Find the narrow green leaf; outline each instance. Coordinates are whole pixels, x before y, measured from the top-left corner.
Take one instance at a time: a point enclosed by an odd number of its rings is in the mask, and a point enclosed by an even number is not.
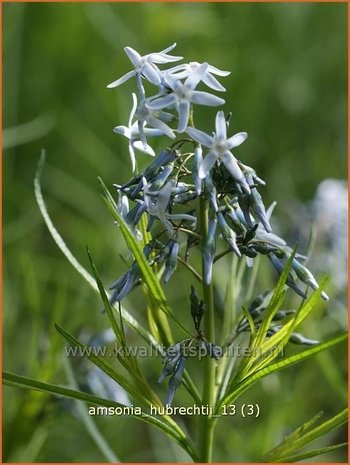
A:
[[[56,395],[80,400],[96,406],[118,408],[125,408],[125,406],[117,402],[106,399],[62,386],[43,382],[19,375],[7,372],[3,372],[2,376],[4,385],[23,388],[54,394]],[[181,435],[171,427],[157,418],[143,412],[139,415],[130,413],[130,417],[140,420],[156,427],[172,438],[195,460],[195,454],[183,433]]]
[[[292,447],[289,449],[289,453],[295,451],[304,447],[318,438],[323,436],[329,432],[347,422],[348,416],[348,409],[346,408],[341,412],[305,434],[294,442]]]
[[[284,461],[287,457],[296,452],[296,451],[305,447],[310,443],[345,423],[348,417],[348,410],[347,408],[342,411],[330,419],[315,427],[311,430],[307,432],[303,431],[300,432],[300,428],[296,431],[300,433],[291,439],[288,437],[278,446],[266,454],[264,459],[268,462]]]
[[[271,324],[273,316],[276,314],[283,302],[285,294],[285,290],[284,289],[289,272],[290,273],[292,261],[294,258],[296,251],[296,246],[291,256],[288,260],[279,278],[275,288],[270,302],[266,310],[265,315],[258,332],[256,339],[254,343],[254,347],[260,347],[262,343]]]
[[[338,344],[347,340],[348,335],[345,333],[327,340],[320,344],[307,349],[299,353],[286,358],[284,358],[252,374],[237,384],[230,387],[230,390],[219,403],[217,409],[217,413],[220,413],[221,408],[225,405],[229,405],[258,380],[270,374],[289,367],[306,359],[320,352],[328,349]]]
[[[251,368],[259,356],[259,352],[263,355],[261,352],[261,348],[267,332],[270,327],[273,317],[280,308],[284,300],[285,294],[285,284],[291,268],[291,264],[297,249],[295,249],[286,264],[277,282],[269,304],[265,312],[264,318],[255,336],[251,337],[249,347],[251,350],[251,355],[242,359],[237,372],[236,377],[237,380],[243,380],[248,374],[252,372]]]
[[[256,330],[254,322],[252,317],[248,310],[245,306],[242,306],[242,309],[244,314],[248,321],[250,329],[251,334],[253,338],[256,336]]]
[[[265,454],[266,457],[272,455],[276,456],[281,455],[285,455],[285,454],[290,446],[297,439],[301,436],[307,431],[320,419],[323,414],[322,410],[309,420],[307,421],[287,436],[284,439],[280,444],[276,446]]]
[[[104,200],[113,217],[116,221],[122,234],[140,269],[144,281],[161,310],[189,335],[191,334],[174,315],[167,302],[166,298],[159,281],[148,262],[139,243],[122,217],[119,213],[114,200],[101,178],[98,178],[104,195]]]
[[[313,450],[299,454],[288,456],[281,457],[279,460],[275,460],[274,462],[279,463],[296,463],[306,459],[318,456],[338,449],[343,447],[347,447],[348,443],[344,442],[346,443],[342,443]]]

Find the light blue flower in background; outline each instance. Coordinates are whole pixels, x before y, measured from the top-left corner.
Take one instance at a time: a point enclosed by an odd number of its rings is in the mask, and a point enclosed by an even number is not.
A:
[[[187,78],[184,83],[168,74],[165,74],[165,81],[168,86],[173,92],[163,97],[158,98],[152,101],[147,103],[147,107],[151,110],[161,110],[165,108],[170,108],[175,107],[178,113],[178,126],[177,130],[180,132],[184,132],[188,123],[190,112],[190,103],[208,106],[218,106],[224,104],[225,100],[223,99],[203,91],[196,91],[195,89],[205,74],[208,68],[208,64],[203,62],[198,68],[195,73],[190,74]]]
[[[247,139],[247,132],[240,132],[229,138],[227,138],[227,127],[225,117],[223,111],[219,111],[216,116],[215,124],[216,128],[215,133],[211,136],[195,128],[188,127],[186,131],[192,138],[210,150],[202,163],[199,170],[199,176],[204,179],[217,160],[222,161],[227,169],[231,174],[242,186],[246,192],[250,193],[250,188],[240,167],[236,159],[230,151],[231,149],[240,145]]]
[[[183,59],[183,57],[168,55],[168,52],[176,47],[176,43],[160,52],[156,52],[141,56],[137,51],[130,47],[126,47],[123,49],[134,66],[135,69],[127,73],[120,78],[106,86],[109,88],[113,88],[122,84],[134,76],[139,76],[143,75],[148,81],[155,85],[159,85],[161,82],[161,73],[155,63],[160,64],[174,62]]]
[[[227,91],[220,83],[212,74],[220,76],[227,76],[232,73],[228,71],[223,71],[209,64],[205,72],[202,76],[201,79],[206,85],[214,90],[219,91]],[[172,68],[167,70],[166,73],[169,74],[177,79],[185,79],[194,74],[200,69],[201,64],[197,62],[189,62],[191,63],[178,65]]]

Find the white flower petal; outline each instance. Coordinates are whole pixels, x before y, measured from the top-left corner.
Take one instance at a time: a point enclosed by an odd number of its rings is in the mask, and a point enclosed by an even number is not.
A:
[[[227,127],[224,112],[222,111],[217,112],[217,113],[215,121],[216,137],[222,139],[226,139],[227,137]]]
[[[161,131],[170,138],[173,139],[176,137],[175,134],[165,123],[158,119],[152,116],[150,116],[147,118],[147,122],[152,126],[155,128],[160,130]]]
[[[214,165],[217,159],[217,157],[215,153],[211,151],[210,151],[204,159],[200,165],[198,174],[201,179],[203,179],[209,174],[210,170]]]
[[[227,76],[232,73],[229,71],[224,71],[217,68],[211,65],[208,66],[208,71],[213,74],[220,76]]]
[[[168,54],[161,52],[158,53],[153,53],[149,55],[149,59],[154,63],[164,64],[167,63],[178,61],[183,59],[183,57],[179,56],[166,55]]]
[[[144,128],[144,132],[147,137],[151,137],[162,136],[163,134],[163,132],[157,129],[149,128]]]
[[[133,147],[142,152],[151,156],[155,156],[155,153],[151,146],[147,144],[146,150],[144,147],[142,141],[138,140],[132,142]]]
[[[132,109],[130,113],[129,119],[128,121],[128,125],[130,129],[132,125],[132,121],[135,115],[135,114],[137,107],[137,98],[135,93],[132,93],[133,104]]]
[[[167,73],[164,76],[165,84],[173,90],[175,90],[177,89],[183,85],[182,83],[178,78]]]
[[[151,110],[159,110],[173,105],[176,101],[176,97],[174,94],[170,94],[166,96],[156,99],[151,102],[146,102],[146,107]]]
[[[136,169],[136,162],[135,155],[132,142],[130,140],[129,145],[129,152],[130,158],[132,165],[132,172],[134,173]]]
[[[146,78],[147,80],[153,84],[158,86],[161,82],[160,74],[159,70],[155,67],[155,65],[152,66],[150,63],[146,63],[142,68],[142,73]]]
[[[177,45],[177,43],[173,43],[172,45],[161,51],[158,53],[162,53],[165,54],[169,52],[174,49]]]
[[[189,118],[190,108],[190,103],[188,102],[182,102],[179,104],[178,113],[178,118],[179,118],[177,131],[181,133],[184,132],[187,126]]]
[[[196,70],[189,75],[185,82],[185,84],[189,89],[194,90],[202,79],[206,72],[208,67],[208,63],[202,63]]]
[[[174,73],[170,73],[172,77],[176,78],[177,79],[184,79],[188,77],[189,75],[189,71],[185,70],[182,71]],[[169,71],[168,69],[167,71]]]
[[[226,90],[220,83],[217,79],[207,72],[203,77],[203,81],[206,85],[214,90],[222,92],[225,92]]]
[[[130,60],[135,67],[136,68],[140,66],[142,61],[142,57],[137,51],[130,47],[125,47],[124,50]]]
[[[174,115],[170,113],[164,111],[160,111],[158,112],[157,113],[157,117],[161,120],[165,122],[169,122],[173,120],[174,119]]]
[[[206,92],[198,91],[193,91],[191,98],[191,102],[197,104],[209,106],[219,106],[224,104],[225,100],[216,96],[213,95]]]
[[[229,149],[231,149],[240,145],[247,139],[248,135],[246,132],[241,132],[239,133],[238,133],[228,139],[227,140],[227,145]]]
[[[208,148],[211,148],[213,144],[213,138],[202,131],[199,130],[191,127],[187,127],[186,131],[192,138],[203,145]]]
[[[275,200],[269,207],[266,212],[266,217],[267,215],[268,220],[270,220],[275,207],[276,207],[277,203]]]
[[[143,127],[144,126],[144,122],[140,120],[138,120],[137,125],[138,123],[138,127],[139,135],[145,149],[146,149],[147,145],[147,142]]]
[[[244,178],[243,172],[241,170],[234,156],[228,151],[226,151],[220,158],[229,172],[237,181],[241,182]]]
[[[186,72],[188,75],[189,71],[189,65],[187,64],[180,64],[166,70],[166,73],[172,74],[180,72]]]
[[[118,126],[113,129],[113,131],[116,133],[122,135],[128,138],[129,140],[131,137],[131,132],[129,128],[125,126]]]
[[[135,70],[132,70],[124,75],[120,78],[107,85],[107,88],[114,88],[122,84],[132,77],[136,75],[136,74]]]

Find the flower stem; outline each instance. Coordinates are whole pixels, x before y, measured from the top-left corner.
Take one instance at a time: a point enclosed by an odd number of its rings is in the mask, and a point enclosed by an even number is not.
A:
[[[199,421],[199,461],[205,463],[210,463],[212,459],[213,439],[215,420],[211,414],[200,416]],[[215,401],[215,363],[213,359],[208,356],[204,360],[202,405],[209,406],[209,411],[215,409],[214,403]],[[214,342],[215,338],[214,311],[213,292],[213,288],[212,284],[206,285],[203,279],[202,283],[203,297],[205,305],[204,333],[207,340]],[[209,207],[208,202],[205,198],[200,197],[200,223],[202,242],[202,270],[204,270],[204,252],[203,248],[208,231],[208,225],[209,221],[208,216]]]

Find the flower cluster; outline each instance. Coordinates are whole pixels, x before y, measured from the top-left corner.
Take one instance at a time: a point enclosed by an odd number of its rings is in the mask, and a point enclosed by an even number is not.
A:
[[[142,240],[141,218],[148,220],[146,230],[151,233],[152,239],[144,246],[144,254],[151,266],[157,264],[164,283],[168,282],[176,271],[179,261],[207,286],[212,283],[214,264],[224,256],[231,253],[244,258],[250,268],[258,255],[265,255],[278,274],[282,273],[288,260],[291,266],[286,282],[287,286],[304,299],[309,288],[316,290],[319,286],[313,275],[303,263],[306,257],[297,253],[280,237],[272,231],[271,218],[276,202],[266,209],[259,190],[266,185],[254,169],[237,158],[235,151],[247,138],[247,132],[241,132],[231,135],[230,128],[231,114],[220,110],[216,113],[214,131],[208,134],[194,126],[194,108],[198,105],[202,107],[215,107],[225,104],[224,100],[210,91],[225,93],[225,89],[215,76],[223,77],[230,74],[207,63],[192,62],[162,69],[157,66],[180,61],[182,57],[168,54],[176,47],[175,43],[164,50],[142,56],[130,47],[126,47],[125,51],[133,66],[132,70],[107,86],[112,89],[132,78],[136,79],[137,94],[132,94],[133,105],[127,126],[117,126],[114,131],[128,138],[133,175],[126,183],[113,185],[117,191],[119,212],[137,239]],[[175,391],[180,382],[186,361],[183,348],[194,342],[191,338],[174,345],[166,356],[160,381],[171,374],[167,403],[171,403]],[[141,273],[136,260],[129,270],[112,284],[112,302],[120,301],[141,282]],[[196,271],[190,261],[190,250],[201,243],[203,259],[202,275]],[[217,345],[206,341],[199,328],[201,316],[193,316],[197,332],[196,340],[212,349],[211,356],[217,358]],[[170,138],[170,145],[156,155],[148,140],[154,136]],[[135,149],[150,155],[154,160],[142,171],[138,171],[135,155]],[[200,202],[205,202],[209,209],[208,228],[203,232],[198,216]],[[266,306],[253,304],[249,311],[257,326],[263,317]],[[244,319],[236,327],[236,335],[249,329],[248,321]],[[290,315],[291,311],[279,311],[274,318],[274,323]],[[311,342],[299,334],[293,334],[291,341],[302,343]],[[146,88],[155,86],[155,93],[146,97],[145,81],[149,83]],[[279,330],[280,325],[273,325],[269,330],[268,336]],[[211,91],[199,90],[201,85],[206,86]],[[322,291],[321,297],[328,301],[328,296]]]
[[[118,205],[120,213],[136,236],[142,238],[138,226],[142,215],[146,213],[148,220],[147,230],[154,232],[158,222],[158,229],[152,240],[145,248],[145,254],[151,263],[165,263],[163,281],[168,282],[177,267],[182,242],[186,241],[184,261],[188,261],[189,249],[200,241],[204,242],[205,267],[203,279],[208,285],[211,281],[213,264],[224,254],[232,252],[238,256],[245,256],[249,267],[258,254],[266,255],[279,275],[293,251],[284,240],[272,232],[270,220],[275,203],[266,210],[259,190],[265,183],[252,168],[235,157],[232,151],[246,140],[248,133],[242,132],[227,137],[231,114],[225,115],[223,111],[218,111],[215,120],[215,131],[210,135],[194,127],[192,116],[194,105],[214,106],[223,104],[224,100],[207,92],[196,90],[201,82],[213,90],[221,92],[226,90],[213,75],[226,76],[229,72],[220,70],[209,64],[193,62],[162,70],[156,65],[170,63],[183,59],[169,54],[176,44],[162,51],[142,56],[128,46],[124,50],[135,68],[107,87],[116,87],[135,76],[140,102],[133,93],[133,106],[127,127],[117,126],[114,131],[129,138],[129,150],[134,170],[136,166],[134,149],[140,150],[155,157],[143,172],[135,173],[127,183],[115,186],[119,196]],[[286,284],[302,297],[306,294],[297,283],[298,279],[308,287],[317,290],[318,284],[311,272],[301,263],[306,257],[296,254]],[[141,279],[136,261],[129,271],[113,284],[113,300],[121,300]],[[211,211],[209,230],[206,237],[202,237],[196,217],[196,201],[201,195],[208,199]],[[147,141],[148,137],[165,135],[172,140],[178,133],[180,137],[156,156]],[[143,79],[157,87],[156,95],[146,97]],[[227,245],[227,249],[218,253],[218,239]],[[178,123],[176,129],[165,124],[177,119]],[[185,145],[191,145],[192,151],[184,150]],[[323,292],[322,297],[327,300],[327,295]],[[203,157],[203,146],[207,152]],[[185,130],[188,136],[181,136]]]

